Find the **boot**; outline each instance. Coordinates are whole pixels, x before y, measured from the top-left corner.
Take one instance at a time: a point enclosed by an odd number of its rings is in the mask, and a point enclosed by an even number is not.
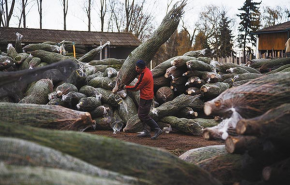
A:
[[[162,135],[162,130],[161,130],[156,122],[152,119],[149,120],[145,123],[148,123],[146,124],[150,126],[152,130],[155,130],[155,135],[152,137],[150,138],[154,140],[154,139],[158,139],[157,138],[161,133]]]
[[[162,130],[160,128],[156,128],[155,131],[155,135],[152,137],[150,138],[153,140],[157,139],[158,136],[162,134]]]
[[[146,130],[143,130],[139,135],[138,133],[137,137],[151,137],[150,132],[149,131],[145,129]]]
[[[151,137],[150,132],[147,127],[145,123],[142,122],[143,127],[143,131],[141,132],[139,132],[141,133],[136,136],[138,137]]]

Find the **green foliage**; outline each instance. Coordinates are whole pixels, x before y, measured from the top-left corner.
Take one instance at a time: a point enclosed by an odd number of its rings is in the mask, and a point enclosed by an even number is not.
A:
[[[245,57],[245,53],[246,47],[249,49],[251,48],[246,44],[251,44],[256,47],[256,39],[254,35],[253,35],[249,33],[254,32],[258,30],[260,26],[260,17],[259,6],[262,2],[252,2],[252,0],[245,0],[243,7],[237,10],[241,11],[241,13],[237,15],[240,18],[241,22],[239,23],[239,27],[238,29],[240,33],[238,36],[238,39],[239,47],[243,48],[243,52]],[[245,62],[245,58],[244,57],[244,62]]]
[[[233,49],[233,38],[232,31],[230,28],[230,22],[232,21],[227,18],[229,17],[226,17],[226,13],[224,12],[222,12],[221,17],[221,19],[219,23],[218,34],[218,40],[217,45],[219,46],[217,51],[217,55],[218,57],[222,57],[224,58],[230,56],[234,52]]]

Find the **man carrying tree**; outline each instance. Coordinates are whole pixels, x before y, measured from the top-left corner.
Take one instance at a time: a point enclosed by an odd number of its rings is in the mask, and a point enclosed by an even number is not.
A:
[[[146,63],[142,60],[138,60],[136,63],[135,69],[139,76],[137,83],[133,86],[124,86],[124,88],[130,91],[136,91],[140,90],[140,100],[138,110],[138,116],[141,121],[143,125],[144,131],[137,135],[139,137],[150,137],[150,131],[146,128],[147,124],[152,130],[155,130],[155,135],[150,139],[156,139],[161,133],[162,135],[162,131],[158,125],[149,115],[150,109],[153,101],[154,93],[154,83],[152,74],[149,68],[146,67]]]

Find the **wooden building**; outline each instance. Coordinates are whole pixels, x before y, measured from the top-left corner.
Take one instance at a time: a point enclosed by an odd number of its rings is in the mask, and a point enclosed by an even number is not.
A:
[[[87,52],[94,48],[107,43],[100,54],[96,59],[113,58],[124,59],[137,47],[142,43],[132,34],[130,33],[102,32],[74,31],[55,30],[41,29],[15,28],[8,28],[0,27],[0,51],[6,52],[8,44],[10,43],[15,46],[16,37],[16,33],[23,35],[22,40],[22,44],[23,46],[34,43],[42,43],[47,41],[58,44],[63,41],[67,41],[74,42],[76,46],[81,46]]]
[[[285,44],[290,37],[290,21],[283,23],[265,28],[252,33],[252,34],[257,35],[257,58],[272,58],[285,57],[285,51],[286,47]]]

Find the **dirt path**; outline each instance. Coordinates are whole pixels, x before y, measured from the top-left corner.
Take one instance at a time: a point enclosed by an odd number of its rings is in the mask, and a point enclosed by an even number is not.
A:
[[[187,135],[183,133],[177,132],[172,132],[168,134],[164,133],[157,138],[157,140],[152,140],[149,138],[138,138],[136,133],[130,133],[120,132],[114,135],[112,131],[108,131],[98,130],[97,131],[93,131],[87,132],[93,134],[101,135],[122,140],[124,141],[136,143],[138,144],[161,148],[166,150],[178,156],[187,151],[191,149],[202,147],[210,145],[217,145],[224,144],[224,141],[209,141],[204,139],[200,136],[197,136]]]

